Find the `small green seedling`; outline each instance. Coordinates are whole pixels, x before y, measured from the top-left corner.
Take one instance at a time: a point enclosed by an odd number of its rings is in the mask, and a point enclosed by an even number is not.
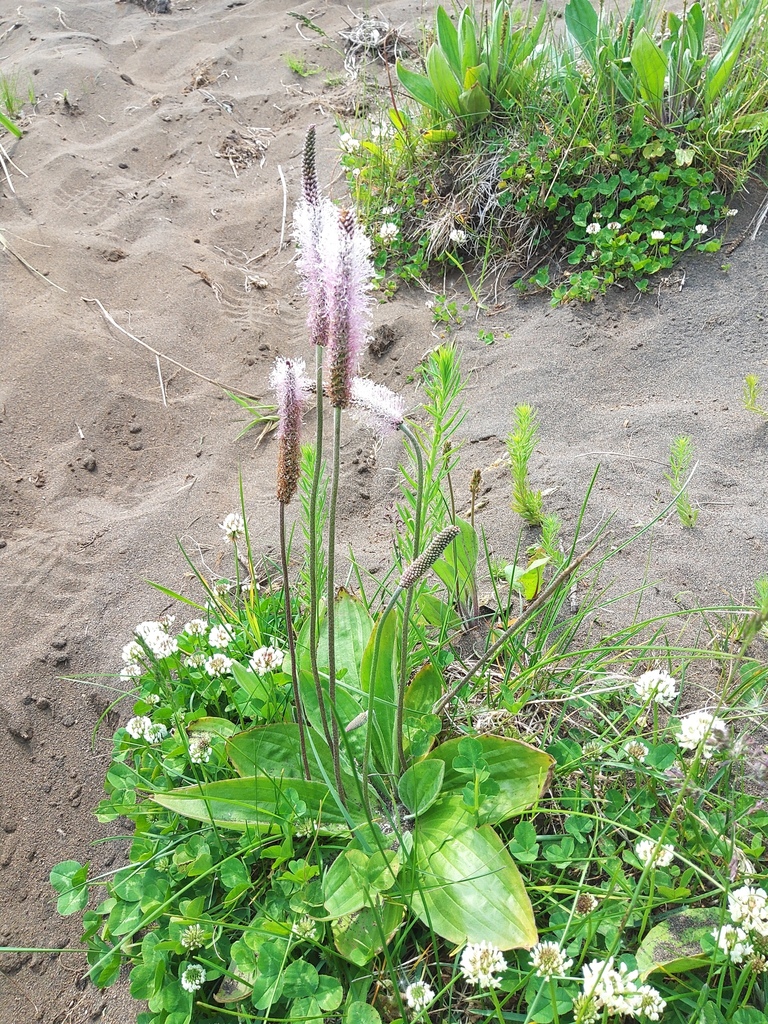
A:
[[[680,436],[673,440],[670,449],[669,463],[670,471],[665,476],[670,483],[675,500],[677,513],[681,523],[685,527],[695,527],[698,518],[699,510],[693,508],[687,493],[688,476],[693,456],[693,446],[690,437]]]
[[[528,475],[528,465],[538,439],[539,431],[536,413],[531,405],[521,404],[515,407],[514,418],[514,428],[507,438],[507,445],[512,472],[513,488],[512,508],[531,526],[541,526],[544,517],[542,492],[533,490],[530,486]]]
[[[749,374],[745,377],[743,393],[743,403],[746,410],[757,414],[768,419],[768,409],[761,404],[762,394],[762,387],[759,376],[753,374]]]
[[[317,66],[311,65],[303,56],[292,54],[284,54],[283,59],[290,70],[301,77],[305,78],[319,73],[323,69]]]

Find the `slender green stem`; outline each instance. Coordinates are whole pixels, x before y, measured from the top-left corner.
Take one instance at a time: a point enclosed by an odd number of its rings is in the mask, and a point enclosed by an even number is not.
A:
[[[334,413],[332,475],[328,527],[327,611],[328,635],[329,693],[331,719],[332,741],[331,746],[336,787],[342,801],[344,797],[340,766],[338,719],[336,713],[336,674],[335,651],[335,544],[336,516],[340,463],[340,450],[342,415],[342,409],[336,406]]]
[[[317,584],[317,507],[323,447],[323,389],[322,348],[316,346],[316,374],[317,418],[314,468],[309,508],[309,564],[310,586],[310,657],[311,667],[323,730],[328,746],[333,746],[328,723],[324,697],[318,668],[317,655],[319,620],[319,598]]]
[[[305,779],[310,780],[310,772],[306,749],[306,744],[304,714],[299,686],[294,633],[293,627],[286,541],[285,520],[285,503],[281,501],[279,505],[279,520],[280,546],[286,627],[291,665],[291,674],[296,718],[298,729],[300,750]]]
[[[395,747],[401,770],[405,772],[406,764],[403,741],[404,698],[407,675],[408,633],[413,590],[409,589],[406,595],[401,635],[401,645],[399,675],[396,703],[395,738]],[[404,422],[400,428],[408,440],[413,451],[417,472],[417,485],[414,516],[413,546],[411,556],[411,562],[415,561],[420,552],[423,496],[424,492],[424,468],[422,451],[418,439]]]
[[[371,746],[374,724],[375,683],[379,657],[381,636],[386,619],[395,607],[403,589],[398,585],[375,627],[375,635],[369,683],[367,710],[366,732],[362,766],[363,796],[365,805],[369,818],[371,817],[370,802],[370,790],[372,783],[369,777],[369,769]]]

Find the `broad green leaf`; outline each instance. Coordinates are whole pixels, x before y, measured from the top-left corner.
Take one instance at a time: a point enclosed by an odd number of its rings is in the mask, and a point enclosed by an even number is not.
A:
[[[447,630],[454,631],[461,628],[462,623],[460,617],[455,613],[450,605],[424,589],[418,594],[416,603],[426,623],[437,628],[444,625]]]
[[[362,658],[373,629],[373,621],[362,602],[342,588],[335,599],[334,614],[336,670],[345,669],[343,679],[338,684],[358,700],[361,690],[360,677],[360,669]],[[321,632],[318,648],[318,665],[322,673],[328,673],[328,632],[327,619]]]
[[[276,723],[236,734],[229,739],[226,746],[227,754],[236,771],[243,777],[265,775],[279,778],[285,775],[294,778],[302,777],[303,773],[298,726],[293,723]],[[312,778],[319,782],[334,779],[334,773],[332,756],[325,739],[311,729],[307,737],[307,758]],[[342,771],[343,782],[354,788],[354,777]]]
[[[482,748],[482,757],[486,760],[489,777],[499,785],[499,792],[484,799],[480,809],[480,821],[494,824],[499,823],[527,809],[537,800],[548,784],[554,759],[544,751],[515,739],[487,735],[475,738]],[[463,790],[468,778],[453,768],[453,761],[459,754],[460,737],[439,745],[427,755],[427,760],[440,759],[446,766],[441,794],[436,806],[440,809],[445,802],[461,803]],[[424,820],[429,822],[434,811],[433,807]]]
[[[716,101],[718,97],[727,84],[739,55],[745,38],[755,18],[759,4],[759,0],[752,0],[740,13],[731,26],[721,49],[713,58],[707,70],[704,84],[703,97],[705,104],[709,105]]]
[[[569,34],[579,45],[587,58],[594,64],[598,29],[598,15],[590,0],[569,0],[564,11],[564,17],[566,28]]]
[[[448,114],[448,109],[427,77],[409,70],[397,59],[396,64],[396,75],[401,84],[416,101],[440,115]]]
[[[347,831],[349,823],[331,795],[325,784],[296,778],[276,779],[262,775],[248,778],[236,778],[179,788],[166,793],[153,793],[152,800],[180,815],[207,823],[213,821],[218,825],[243,830],[250,827],[258,831],[277,831],[284,825],[286,817],[293,817],[294,811],[291,790],[307,808],[298,824],[322,833],[336,834]],[[365,820],[362,811],[353,806],[351,814],[352,824],[359,824]]]
[[[428,753],[441,729],[441,719],[432,713],[432,708],[443,694],[443,684],[442,675],[429,663],[418,670],[405,692],[403,729],[404,733],[404,749],[407,757],[411,760],[422,758]]]
[[[21,138],[23,134],[22,130],[8,117],[0,112],[0,127],[4,128],[17,138]]]
[[[447,129],[441,129],[433,128],[423,132],[421,137],[427,143],[433,145],[438,145],[445,142],[454,140],[458,134],[455,130]]]
[[[407,769],[401,777],[398,784],[398,793],[403,803],[412,815],[420,815],[433,805],[439,795],[443,780],[445,769],[445,764],[441,759],[419,761]]]
[[[452,597],[464,598],[474,578],[478,554],[478,538],[476,532],[469,522],[457,518],[454,523],[460,530],[459,536],[449,545],[444,554],[433,564],[433,570],[444,584]]]
[[[367,728],[373,728],[372,747],[374,758],[382,772],[390,772],[396,756],[394,737],[396,710],[397,644],[400,635],[398,613],[394,611],[384,618],[380,617],[369,640],[362,658],[361,681],[367,707],[367,696],[372,686],[374,694],[372,721],[367,722]],[[377,660],[374,668],[374,654],[378,636],[380,636]],[[375,670],[375,677],[372,682],[371,675]]]
[[[383,948],[385,943],[392,938],[402,922],[405,907],[401,904],[386,900],[378,901],[374,907],[365,907],[353,915],[333,920],[332,929],[336,949],[345,959],[358,966],[366,966]]]
[[[459,60],[458,65],[460,70],[459,77],[464,77],[468,69],[473,68],[480,63],[474,12],[468,6],[459,15],[457,35],[458,33]],[[487,86],[487,73],[485,83]],[[465,81],[465,89],[468,87]]]
[[[238,726],[226,719],[217,717],[203,717],[189,724],[187,731],[192,734],[201,732],[208,733],[218,736],[226,740],[238,731]]]
[[[250,697],[263,702],[267,702],[276,690],[271,674],[262,677],[239,663],[235,662],[232,666],[232,670],[234,678]]]
[[[352,840],[348,847],[339,854],[324,877],[322,884],[326,911],[333,919],[355,913],[367,904],[369,897],[362,880],[369,857],[362,850],[357,840]]]
[[[59,862],[51,870],[49,878],[51,885],[60,895],[57,901],[57,911],[62,916],[68,916],[84,909],[88,901],[88,886],[87,882],[88,868],[88,863],[82,864],[73,860]]]
[[[649,105],[655,117],[661,119],[663,110],[664,84],[667,71],[667,59],[646,28],[642,28],[635,36],[630,57],[632,66],[638,77],[641,96]]]
[[[462,66],[459,51],[459,43],[457,30],[443,6],[438,6],[436,13],[436,38],[443,56],[457,78],[462,77]]]
[[[428,51],[425,63],[428,77],[440,99],[443,106],[448,108],[453,114],[457,115],[461,113],[459,81],[453,72],[448,61],[437,43],[433,43]]]
[[[456,833],[442,825],[453,820],[448,817],[431,825],[418,824],[414,832],[414,862],[416,869],[410,901],[413,911],[425,924],[451,943],[459,944],[487,941],[501,949],[529,948],[537,942],[537,933],[532,909],[522,878],[500,838],[490,826],[462,829]]]
[[[638,969],[643,980],[656,970],[670,974],[677,974],[696,969],[709,961],[709,956],[702,951],[700,940],[722,925],[722,914],[715,908],[693,908],[669,916],[652,928],[643,938],[636,955]]]

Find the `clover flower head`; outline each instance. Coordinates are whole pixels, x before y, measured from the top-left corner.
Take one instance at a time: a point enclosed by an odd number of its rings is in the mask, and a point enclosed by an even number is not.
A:
[[[278,648],[271,646],[266,646],[260,648],[252,654],[249,663],[252,670],[258,675],[263,677],[269,672],[279,671],[282,667],[285,657],[285,652]]]
[[[185,661],[186,665],[191,668],[200,668],[204,666],[207,657],[203,651],[197,650],[187,655]]]
[[[624,752],[631,758],[640,762],[644,761],[649,752],[649,748],[640,740],[634,739],[627,742],[624,746]]]
[[[665,237],[664,231],[660,230],[655,230],[651,232],[650,237],[652,241],[663,241]]]
[[[201,637],[207,633],[208,629],[207,622],[201,618],[194,618],[185,624],[182,630],[185,633],[190,636]]]
[[[467,240],[467,232],[458,228],[452,228],[449,234],[449,240],[456,245],[461,246],[465,244]]]
[[[558,943],[550,941],[537,943],[531,950],[531,962],[538,976],[544,978],[563,977],[573,964],[573,960],[565,955]]]
[[[729,913],[733,922],[742,925],[744,929],[756,933],[762,937],[768,936],[768,895],[762,887],[745,885],[729,893],[728,898]]]
[[[587,1005],[588,1000],[593,1000],[596,1009],[606,1009],[611,1013],[630,1015],[662,1013],[664,1003],[659,994],[650,986],[640,986],[638,982],[639,974],[638,970],[630,970],[624,962],[615,969],[613,956],[604,961],[594,960],[582,967],[584,980],[582,1005]],[[649,1016],[653,1020],[658,1020],[659,1016]],[[576,1018],[583,1020],[596,1018]]]
[[[232,512],[225,517],[223,522],[219,525],[227,540],[234,544],[245,536],[245,526],[243,516],[238,512]]]
[[[120,680],[126,683],[143,675],[144,670],[141,664],[133,662],[123,666],[120,672]]]
[[[580,916],[585,916],[593,912],[598,907],[599,902],[593,894],[585,892],[580,892],[576,899],[575,908],[575,913]]]
[[[234,638],[234,631],[232,627],[227,625],[218,625],[211,628],[208,639],[210,646],[219,649],[225,649],[231,643]]]
[[[204,968],[198,964],[191,964],[182,973],[180,977],[180,983],[183,989],[188,992],[193,993],[197,991],[202,987],[206,980],[206,973]]]
[[[674,846],[667,844],[661,844],[652,838],[644,838],[637,842],[634,852],[638,859],[644,867],[667,867],[673,862],[675,854]]]
[[[383,436],[394,432],[402,425],[405,413],[405,400],[385,386],[365,378],[354,377],[351,383],[351,413]]]
[[[435,992],[427,983],[420,981],[409,984],[403,994],[404,1001],[408,1007],[416,1013],[418,1013],[428,1007],[435,997]]]
[[[163,659],[170,656],[178,650],[178,643],[175,637],[169,636],[168,629],[174,620],[170,616],[157,621],[146,621],[138,624],[135,628],[134,633],[141,638],[154,656],[158,659]]]
[[[204,668],[208,675],[212,678],[220,677],[231,672],[231,668],[233,663],[233,659],[221,653],[216,652],[204,661]]]
[[[617,231],[621,229],[622,225],[620,221],[612,221],[607,223],[607,229]]]
[[[703,744],[702,751],[702,757],[706,760],[710,759],[717,748],[725,746],[729,738],[729,730],[726,722],[706,711],[701,710],[691,713],[680,720],[680,731],[677,736],[677,743],[682,750],[693,751]]]
[[[185,950],[193,950],[201,947],[205,944],[206,938],[206,932],[200,924],[192,924],[185,928],[180,937],[180,943]]]
[[[650,670],[643,673],[633,684],[635,691],[644,702],[653,702],[663,704],[671,703],[677,697],[678,691],[677,682],[670,674],[660,670]]]
[[[392,240],[398,236],[399,232],[399,228],[397,224],[393,222],[384,222],[380,227],[378,231],[378,237],[385,243]]]
[[[291,928],[291,935],[297,942],[316,937],[317,921],[308,915],[304,915],[292,923]]]
[[[132,640],[123,646],[121,654],[122,660],[126,665],[131,665],[141,661],[145,655],[144,649],[137,640]]]
[[[636,1013],[640,1016],[644,1017],[651,1021],[660,1021],[666,1006],[666,1002],[655,988],[647,984],[641,986],[638,990],[638,1003]]]
[[[161,723],[152,723],[145,729],[145,739],[151,744],[157,744],[162,742],[168,735],[167,727]]]
[[[199,764],[208,763],[210,759],[212,751],[212,738],[210,734],[204,732],[200,732],[193,735],[189,740],[189,760],[194,764]]]
[[[596,221],[591,223],[586,226],[586,233],[589,235],[594,235],[598,234],[601,230],[601,225]]]
[[[136,740],[143,739],[147,739],[147,731],[152,728],[152,723],[150,718],[146,716],[134,716],[125,724],[125,729],[129,736]]]
[[[740,211],[736,208],[731,208],[725,211],[724,216],[729,218],[737,216]]]
[[[697,234],[702,235],[706,234],[708,231],[708,226],[705,224],[697,224],[694,229]]]
[[[469,983],[484,989],[497,988],[500,984],[500,975],[506,970],[507,964],[501,950],[486,941],[478,943],[468,943],[462,953],[460,964],[460,970],[465,980]]]
[[[581,993],[574,1000],[572,1006],[575,1024],[595,1024],[600,1016],[596,999],[592,996]]]
[[[346,131],[339,136],[339,144],[341,149],[345,152],[350,154],[358,151],[361,147],[361,142]]]
[[[713,931],[712,933],[721,951],[728,956],[732,963],[741,964],[755,951],[747,933],[743,928],[727,924],[722,927]]]

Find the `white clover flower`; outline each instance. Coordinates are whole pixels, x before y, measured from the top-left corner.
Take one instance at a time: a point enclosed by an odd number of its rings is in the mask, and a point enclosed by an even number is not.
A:
[[[235,545],[239,540],[245,536],[245,529],[243,517],[239,512],[232,512],[227,515],[219,526],[224,533],[227,540]]]
[[[587,995],[581,992],[573,1001],[572,1007],[574,1015],[574,1020],[575,1024],[595,1024],[600,1016],[597,1002],[593,996]]]
[[[380,212],[381,212],[382,216],[389,216],[393,215],[396,211],[396,207],[393,205],[389,205],[382,208]]]
[[[635,855],[644,867],[665,867],[670,865],[674,859],[675,853],[674,847],[669,844],[662,845],[654,839],[646,838],[638,841],[634,849]]]
[[[168,731],[165,725],[161,723],[152,723],[145,731],[145,739],[151,744],[157,744],[162,742],[168,735]]]
[[[341,149],[345,152],[351,154],[357,151],[361,148],[361,142],[346,131],[339,136],[339,144]]]
[[[731,208],[724,212],[724,217],[734,217],[738,215],[739,210],[736,208]]]
[[[203,651],[197,650],[187,655],[185,661],[186,665],[191,668],[200,668],[205,664],[206,656]]]
[[[701,710],[693,712],[681,719],[680,726],[680,731],[677,736],[678,746],[683,750],[689,751],[696,750],[703,742],[702,757],[706,760],[711,758],[716,746],[720,743],[727,741],[728,729],[726,722],[705,711]]]
[[[192,964],[185,969],[181,975],[180,982],[182,988],[191,993],[198,991],[206,981],[206,973],[204,968],[198,964]]]
[[[254,652],[250,659],[249,664],[252,670],[258,675],[264,677],[268,672],[279,671],[281,668],[285,658],[285,653],[281,650],[272,646],[267,646],[261,648]]]
[[[362,172],[360,167],[356,167],[352,169],[351,173],[354,178],[359,178]]]
[[[134,716],[126,723],[125,728],[126,732],[134,739],[146,739],[148,730],[153,726],[150,718],[146,716]]]
[[[653,230],[650,235],[650,239],[653,241],[663,241],[665,237],[664,231],[658,230]]]
[[[382,241],[387,242],[396,238],[399,233],[399,228],[397,224],[393,222],[385,222],[379,227],[378,236]]]
[[[218,596],[223,596],[228,594],[231,588],[230,580],[225,579],[221,579],[214,584],[213,589],[214,594]],[[210,611],[215,611],[215,605],[208,604],[207,606]]]
[[[193,735],[189,740],[189,758],[192,763],[197,764],[208,763],[210,759],[212,750],[212,738],[210,734],[202,732]]]
[[[466,231],[454,227],[449,234],[449,240],[456,245],[464,245],[467,239],[467,235]]]
[[[205,944],[206,936],[204,929],[200,924],[194,924],[185,928],[180,937],[180,943],[185,950],[192,950],[201,947]]]
[[[642,1000],[637,982],[639,975],[638,970],[629,970],[623,962],[615,970],[613,956],[606,961],[594,960],[582,967],[584,979],[584,999],[594,998],[598,1008],[605,1008],[614,1013],[635,1015]]]
[[[145,650],[137,640],[132,640],[123,646],[121,654],[122,660],[126,665],[131,665],[141,661],[145,656]]]
[[[722,952],[728,956],[732,963],[741,964],[755,951],[746,931],[742,928],[731,925],[726,925],[721,928],[715,930],[711,933],[716,940],[718,946]]]
[[[212,627],[210,631],[208,639],[210,646],[214,648],[225,649],[234,638],[234,631],[232,627],[227,625],[220,625]]]
[[[415,1012],[418,1013],[425,1009],[435,999],[435,992],[426,982],[416,982],[407,986],[403,994],[406,1005]]]
[[[168,617],[159,621],[146,621],[138,624],[134,631],[137,636],[141,637],[147,647],[156,658],[161,659],[168,657],[179,649],[176,638],[169,635],[167,631],[173,621],[173,617]]]
[[[502,952],[496,947],[485,941],[478,943],[471,943],[466,946],[462,954],[460,962],[460,971],[467,982],[485,989],[499,987],[500,983],[499,975],[506,970],[507,964]]]
[[[123,682],[127,682],[143,675],[144,671],[143,667],[139,664],[134,662],[126,665],[120,670],[120,680]]]
[[[139,623],[134,630],[134,634],[146,640],[147,636],[159,631],[166,632],[166,628],[161,621],[155,620],[148,620]]]
[[[639,999],[636,1013],[641,1016],[646,1018],[651,1021],[660,1021],[666,1005],[666,1002],[655,988],[647,984],[641,986],[638,990]]]
[[[153,693],[150,693],[143,696],[143,699],[146,703],[154,705],[159,705],[161,701],[161,697],[157,694]]]
[[[586,226],[586,233],[589,235],[594,235],[598,234],[601,230],[601,225],[597,222],[592,222]]]
[[[764,938],[768,933],[768,895],[763,888],[746,885],[729,893],[728,897],[729,913],[734,923],[743,925],[745,929],[756,932]]]
[[[308,915],[304,915],[292,923],[291,928],[291,936],[297,941],[301,941],[314,938],[316,934],[317,921]]]
[[[622,226],[621,222],[617,221],[612,221],[607,223],[607,228],[611,230],[620,230]]]
[[[532,965],[536,970],[537,975],[544,978],[563,977],[573,964],[573,960],[565,955],[558,943],[550,941],[537,943],[530,951]]]
[[[576,899],[575,908],[575,913],[580,916],[585,916],[593,912],[598,907],[599,901],[592,893],[580,892]]]
[[[640,762],[644,761],[649,752],[649,748],[644,743],[636,739],[634,739],[627,742],[624,746],[624,752],[630,757]]]
[[[662,704],[670,703],[677,697],[678,691],[676,680],[669,674],[660,670],[649,670],[642,674],[633,684],[637,694],[644,702],[651,701]]]
[[[233,659],[221,653],[216,653],[204,660],[204,667],[209,676],[213,678],[217,678],[229,673],[233,663]]]
[[[190,636],[199,637],[203,637],[207,633],[208,627],[206,620],[199,618],[194,618],[185,624],[182,630],[185,633]]]
[[[708,231],[708,226],[705,224],[697,224],[694,229],[697,234],[702,235],[706,234]]]

